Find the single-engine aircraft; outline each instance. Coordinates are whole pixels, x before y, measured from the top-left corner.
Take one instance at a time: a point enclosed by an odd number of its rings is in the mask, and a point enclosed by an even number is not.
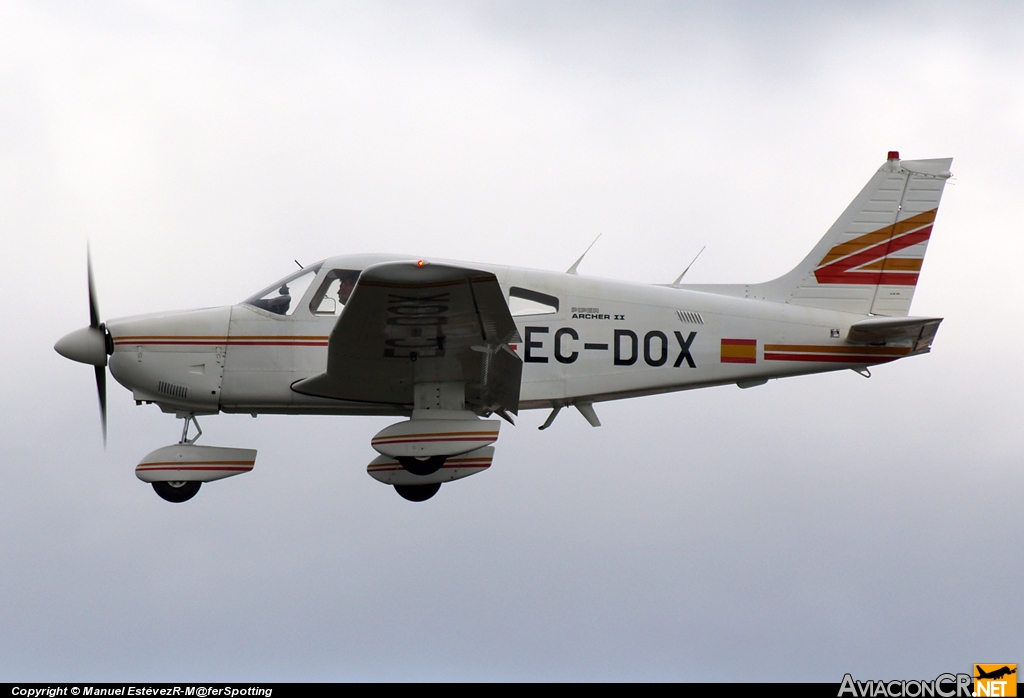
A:
[[[564,407],[575,407],[592,426],[599,426],[595,403],[732,383],[747,389],[775,378],[847,369],[870,375],[868,367],[928,352],[942,318],[909,316],[909,310],[952,159],[902,160],[892,151],[886,161],[803,261],[787,274],[765,283],[725,285],[666,284],[648,285],[584,277],[573,267],[562,273],[494,265],[379,254],[334,257],[301,269],[234,306],[145,315],[101,322],[89,263],[90,325],[59,339],[54,349],[71,360],[94,365],[105,441],[106,435],[106,367],[140,404],[153,404],[185,421],[180,442],[151,452],[137,465],[136,474],[167,501],[182,502],[194,497],[203,483],[251,471],[256,450],[198,445],[198,417],[217,413],[383,415],[403,418],[380,431],[370,442],[379,455],[367,466],[368,474],[410,501],[427,501],[444,484],[489,468],[502,419],[510,423],[521,409],[549,409],[545,430]]]

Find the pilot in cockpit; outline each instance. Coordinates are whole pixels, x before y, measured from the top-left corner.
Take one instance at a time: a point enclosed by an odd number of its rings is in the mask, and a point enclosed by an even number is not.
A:
[[[292,315],[296,310],[296,304],[292,302],[294,297],[296,302],[306,294],[306,290],[316,277],[322,265],[319,263],[302,269],[243,302],[278,315]],[[360,274],[359,270],[334,269],[325,274],[309,305],[309,310],[315,315],[338,315],[351,296]]]
[[[346,304],[355,286],[357,275],[353,274],[349,274],[341,277],[337,293],[339,302],[342,306]]]
[[[312,314],[320,316],[337,316],[348,301],[358,280],[359,270],[350,270],[334,269],[325,274],[317,290],[313,295],[309,307]]]

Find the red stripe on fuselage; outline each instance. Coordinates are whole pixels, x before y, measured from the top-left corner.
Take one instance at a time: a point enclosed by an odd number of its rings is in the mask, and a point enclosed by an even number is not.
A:
[[[313,347],[328,346],[328,338],[320,336],[268,336],[264,337],[256,336],[223,337],[209,336],[123,336],[114,338],[114,346],[137,346],[141,345],[150,346],[309,346]]]
[[[765,352],[764,360],[791,361],[837,363],[849,363],[859,365],[867,363],[875,364],[888,362],[902,357],[896,356],[864,355],[844,354],[813,354],[773,353]]]

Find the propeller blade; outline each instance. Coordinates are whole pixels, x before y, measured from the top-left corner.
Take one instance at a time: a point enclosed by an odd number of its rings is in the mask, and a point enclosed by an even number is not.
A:
[[[88,283],[90,322],[90,327],[96,328],[100,326],[100,316],[96,297],[91,260],[91,253],[87,244],[87,261]]]
[[[99,305],[96,301],[96,286],[92,278],[92,254],[87,243],[85,249],[85,265],[89,278],[89,330],[98,330],[103,338],[103,361],[102,365],[96,363],[93,367],[96,373],[96,393],[99,397],[99,423],[103,431],[103,448],[106,448],[106,359],[105,332],[99,320]]]
[[[94,366],[95,372],[97,388],[99,400],[101,421],[104,445],[105,449],[107,442],[107,421],[106,398],[106,371],[104,366]]]

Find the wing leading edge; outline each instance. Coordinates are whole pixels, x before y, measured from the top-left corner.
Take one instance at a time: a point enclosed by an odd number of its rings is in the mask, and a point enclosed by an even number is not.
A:
[[[466,408],[482,414],[518,413],[522,361],[507,344],[516,337],[516,328],[496,277],[492,273],[461,267],[413,262],[391,262],[368,267],[362,273],[329,338],[327,369],[323,374],[294,383],[292,389],[302,394],[345,400],[410,406],[414,404],[414,385],[427,383],[464,383]]]

